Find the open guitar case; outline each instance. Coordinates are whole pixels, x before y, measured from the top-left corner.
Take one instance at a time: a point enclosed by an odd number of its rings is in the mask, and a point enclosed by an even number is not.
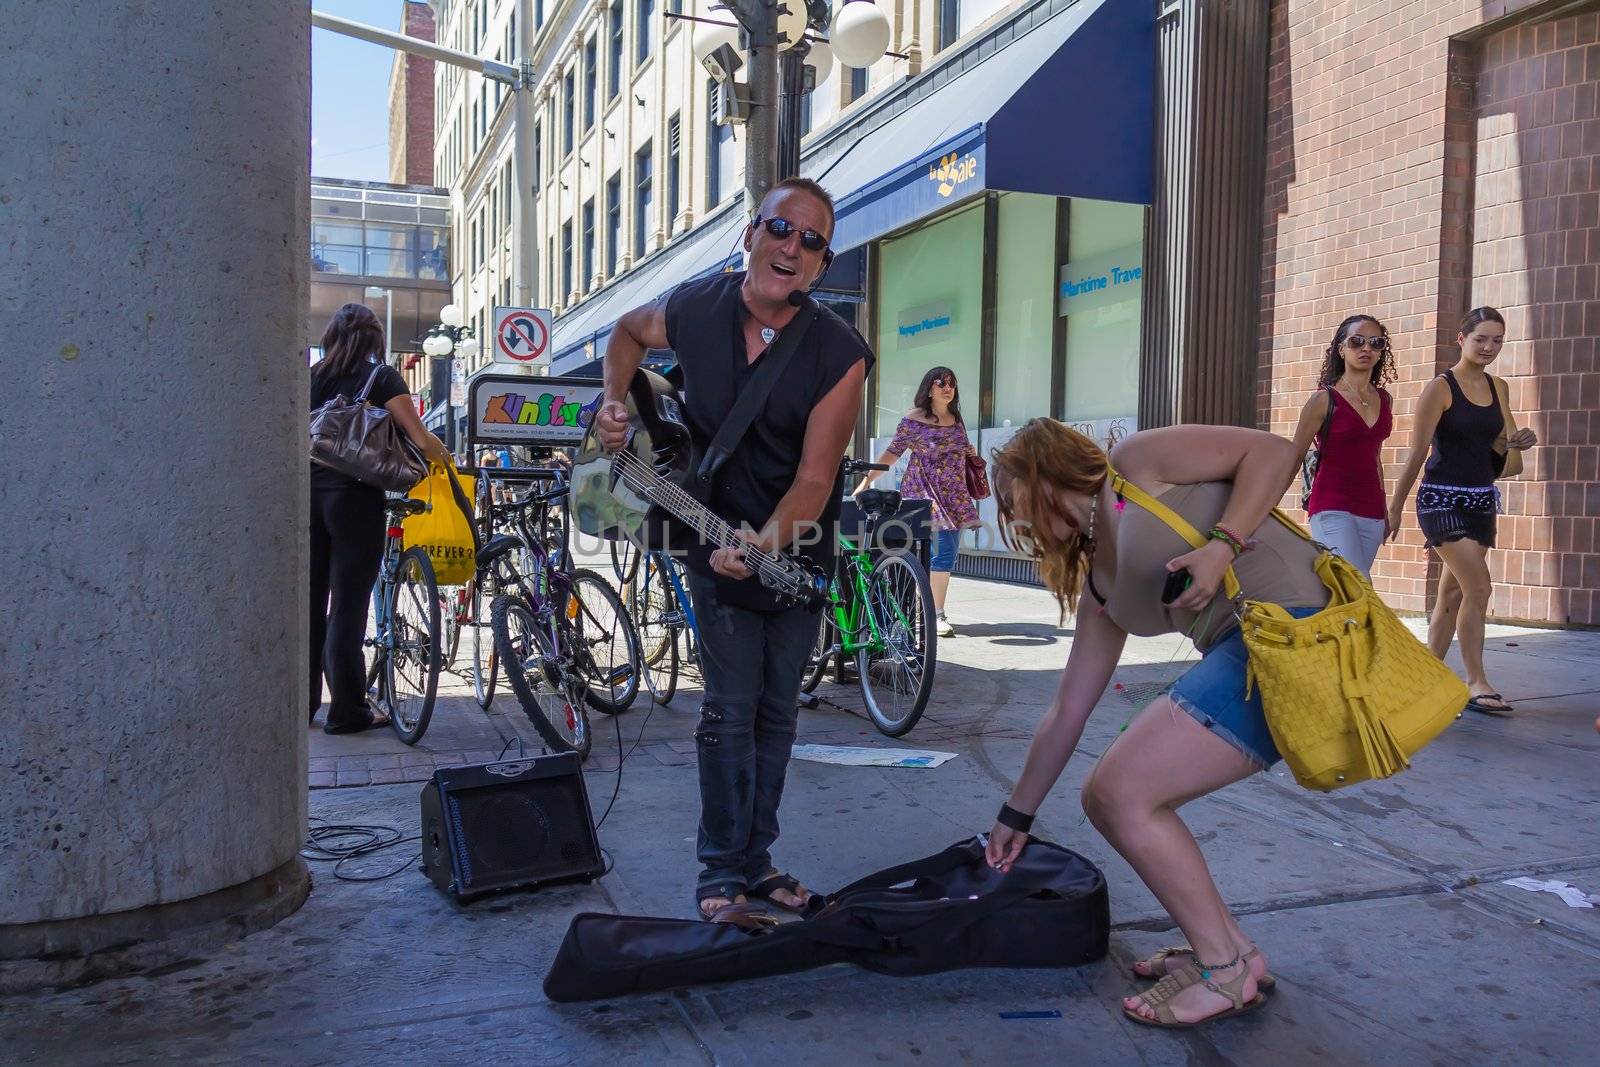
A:
[[[845,961],[885,975],[915,975],[975,966],[1070,967],[1095,962],[1108,953],[1109,909],[1105,878],[1092,863],[1066,848],[1036,839],[1029,842],[1010,871],[1002,875],[986,864],[983,838],[973,838],[924,859],[879,871],[815,902],[807,917],[756,934],[732,925],[693,920],[586,913],[575,916],[542,987],[551,1001],[572,1002],[654,992],[699,984],[787,974]]]

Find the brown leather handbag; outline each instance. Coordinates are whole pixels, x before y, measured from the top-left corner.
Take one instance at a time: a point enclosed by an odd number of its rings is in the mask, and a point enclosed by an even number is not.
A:
[[[387,409],[369,404],[367,398],[378,374],[385,368],[380,364],[374,368],[360,392],[353,400],[337,394],[312,413],[310,421],[310,460],[366,484],[391,492],[409,492],[426,474],[426,462],[416,447],[395,423]]]
[[[971,498],[975,501],[986,499],[991,495],[991,489],[985,464],[982,457],[968,452],[964,457],[965,467],[964,472],[966,488]]]

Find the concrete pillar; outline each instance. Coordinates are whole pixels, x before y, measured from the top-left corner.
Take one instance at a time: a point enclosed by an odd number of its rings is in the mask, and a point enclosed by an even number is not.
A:
[[[140,965],[275,922],[302,902],[310,884],[297,852],[305,828],[307,547],[306,364],[302,349],[308,278],[309,25],[307,4],[20,0],[7,6],[7,37],[0,49],[0,212],[11,281],[0,288],[3,472],[0,482],[0,542],[6,554],[0,609],[0,985],[58,982]]]

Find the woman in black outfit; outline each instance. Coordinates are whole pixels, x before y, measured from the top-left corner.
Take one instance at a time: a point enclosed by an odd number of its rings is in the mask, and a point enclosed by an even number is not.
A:
[[[314,722],[321,700],[323,676],[327,677],[330,699],[325,733],[349,733],[389,724],[387,716],[370,708],[366,700],[363,643],[371,594],[380,567],[386,533],[383,490],[312,463],[310,534],[310,719]],[[386,348],[383,330],[374,313],[364,305],[349,303],[336,312],[322,338],[323,359],[311,369],[310,410],[314,411],[337,395],[355,398],[372,378],[367,403],[386,408],[398,425],[430,461],[446,462],[448,449],[422,425],[401,374],[381,362]]]
[[[1428,544],[1446,565],[1428,630],[1432,652],[1443,660],[1453,636],[1458,636],[1471,699],[1466,707],[1484,714],[1506,716],[1513,710],[1487,680],[1482,654],[1485,619],[1492,591],[1486,553],[1495,545],[1500,496],[1494,483],[1504,468],[1509,449],[1530,449],[1538,442],[1532,429],[1517,429],[1509,407],[1506,383],[1486,372],[1504,345],[1505,322],[1498,310],[1484,306],[1467,314],[1456,339],[1461,353],[1457,362],[1423,389],[1414,421],[1412,451],[1392,496],[1388,518],[1390,537],[1398,530],[1404,502],[1426,458],[1426,469],[1416,497],[1417,519]]]

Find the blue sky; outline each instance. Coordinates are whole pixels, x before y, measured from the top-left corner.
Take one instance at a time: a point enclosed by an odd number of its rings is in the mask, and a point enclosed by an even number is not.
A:
[[[388,86],[394,51],[387,48],[313,27],[312,34],[312,176],[385,181],[388,176]],[[312,7],[325,13],[397,31],[404,0],[313,0]]]

